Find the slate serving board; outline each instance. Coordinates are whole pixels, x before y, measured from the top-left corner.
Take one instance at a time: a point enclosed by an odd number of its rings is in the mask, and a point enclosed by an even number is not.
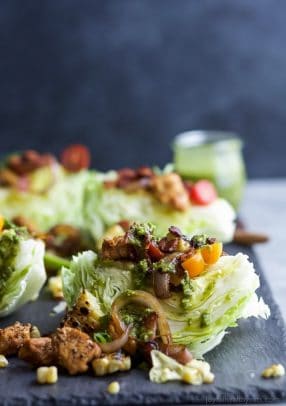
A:
[[[261,287],[259,292],[271,309],[271,316],[267,321],[254,319],[241,321],[238,327],[230,330],[230,334],[225,337],[222,343],[215,349],[206,355],[206,359],[211,365],[216,377],[214,384],[206,385],[197,387],[179,383],[170,383],[163,385],[154,384],[149,381],[147,372],[137,370],[96,379],[92,374],[88,375],[73,377],[61,374],[57,384],[49,386],[39,386],[35,380],[36,374],[29,366],[16,358],[10,358],[9,368],[0,370],[0,405],[62,405],[108,405],[153,404],[172,405],[176,404],[255,403],[286,400],[286,377],[269,380],[265,380],[260,377],[261,371],[272,363],[279,362],[286,366],[286,332],[283,320],[259,265],[252,250],[230,245],[225,251],[232,253],[239,251],[243,251],[248,254],[254,263],[261,279]],[[59,320],[59,316],[52,317],[48,316],[55,304],[45,292],[38,301],[27,305],[16,314],[0,321],[0,328],[17,321],[31,322],[39,326],[42,332],[46,333],[54,330]],[[120,382],[121,390],[118,395],[109,395],[106,390],[108,383],[115,380]]]

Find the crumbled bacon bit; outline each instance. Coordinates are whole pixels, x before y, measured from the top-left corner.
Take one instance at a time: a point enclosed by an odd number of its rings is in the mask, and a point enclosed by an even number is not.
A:
[[[52,155],[48,154],[40,154],[33,150],[28,150],[21,153],[23,154],[10,156],[7,162],[7,168],[11,170],[14,173],[19,176],[27,175],[35,170],[44,166],[49,165],[55,161],[55,159]]]
[[[125,168],[121,169],[117,171],[118,178],[115,185],[119,188],[127,189],[130,191],[134,191],[140,189],[145,189],[149,187],[150,183],[150,179],[154,176],[154,171],[150,168],[145,166],[137,169]]]
[[[4,186],[10,186],[14,187],[18,185],[18,176],[10,169],[2,169],[0,172],[0,184]]]
[[[152,178],[150,177],[154,176],[154,172],[151,168],[146,166],[143,166],[137,169],[137,176],[140,177],[147,177]]]
[[[189,195],[187,187],[180,176],[175,173],[161,174],[157,174],[149,167],[143,166],[136,169],[124,168],[117,171],[117,180],[113,181],[105,181],[104,184],[105,188],[110,188],[115,187],[123,189],[128,192],[134,192],[138,190],[146,190],[154,194],[157,199],[162,203],[170,206],[177,210],[182,211],[187,210],[190,204]],[[173,232],[180,233],[179,229]]]
[[[117,260],[122,259],[128,259],[133,260],[137,258],[136,248],[128,239],[126,234],[123,236],[119,236],[112,239],[107,239],[103,241],[102,248],[102,257],[105,259]]]
[[[117,187],[119,188],[123,188],[123,189],[132,182],[136,180],[136,171],[130,168],[125,168],[118,170],[117,175],[118,173],[118,178],[116,184]]]
[[[166,236],[159,241],[158,245],[161,251],[165,253],[171,253],[176,251],[180,240],[179,238],[169,239]]]
[[[35,235],[39,233],[39,231],[36,226],[32,221],[28,219],[23,216],[15,216],[12,220],[12,222],[16,225],[20,227],[26,227],[29,233],[33,235],[34,233]]]
[[[82,237],[80,230],[72,226],[65,224],[57,224],[49,230],[45,237],[46,247],[54,251],[58,254],[65,257],[69,257],[77,253],[83,249]]]

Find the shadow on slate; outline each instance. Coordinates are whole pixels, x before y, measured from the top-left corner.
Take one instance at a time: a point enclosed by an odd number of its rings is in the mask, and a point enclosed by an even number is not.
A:
[[[82,405],[100,405],[161,404],[168,405],[194,403],[208,404],[223,403],[255,403],[286,400],[286,378],[264,380],[260,376],[263,369],[273,363],[279,362],[286,365],[286,330],[278,307],[275,302],[256,258],[251,249],[243,249],[251,258],[261,279],[261,286],[259,293],[269,305],[271,309],[271,316],[267,321],[255,319],[241,321],[238,327],[230,330],[230,334],[226,336],[221,344],[207,355],[206,359],[211,365],[216,377],[214,384],[197,387],[179,383],[170,383],[163,385],[154,384],[149,381],[147,372],[135,369],[127,373],[116,374],[101,378],[95,378],[92,374],[73,377],[61,373],[57,384],[49,386],[39,386],[35,380],[36,374],[28,365],[16,358],[11,358],[8,369],[0,370],[0,405],[59,405],[63,406]],[[17,320],[34,323],[40,327],[42,333],[48,333],[55,329],[59,320],[59,316],[54,317],[48,316],[55,304],[44,292],[38,302],[28,304],[16,314],[1,321],[0,328],[10,324]],[[115,380],[120,382],[121,390],[119,394],[114,396],[107,393],[107,385]],[[238,246],[231,245],[226,248],[229,253],[234,253],[242,249]]]

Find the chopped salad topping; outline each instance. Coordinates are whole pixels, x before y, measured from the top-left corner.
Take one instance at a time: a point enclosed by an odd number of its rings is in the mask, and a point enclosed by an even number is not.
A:
[[[171,226],[167,235],[159,240],[153,236],[154,229],[149,223],[143,224],[145,225],[134,223],[125,234],[109,239],[103,241],[101,257],[105,260],[128,260],[135,261],[138,265],[138,270],[144,273],[143,277],[153,281],[153,288],[157,297],[162,298],[166,298],[170,296],[170,289],[175,288],[181,284],[186,271],[190,278],[196,277],[206,270],[208,265],[216,263],[222,254],[222,243],[216,241],[203,235],[194,236],[190,239],[183,235],[181,231],[177,227]]]
[[[65,169],[69,171],[70,172],[77,172],[81,170],[89,168],[91,159],[90,153],[89,149],[85,146],[80,144],[73,144],[75,145],[71,145],[65,149],[62,153],[61,158],[61,162]]]
[[[45,153],[42,154],[34,150],[27,150],[20,153],[16,153],[8,157],[4,163],[0,171],[0,185],[6,187],[13,187],[22,192],[43,193],[50,189],[51,186],[55,183],[57,170],[56,169],[59,164],[58,160],[54,155]],[[88,148],[83,145],[78,144],[76,145],[71,145],[64,150],[61,156],[61,162],[64,168],[69,172],[78,172],[89,167],[91,158]],[[34,172],[42,169],[42,182],[41,186],[33,177]]]
[[[187,211],[191,204],[202,205],[211,204],[217,197],[217,193],[215,187],[210,181],[204,180],[192,184],[189,182],[184,182],[180,175],[174,172],[168,173],[157,173],[148,167],[141,167],[137,169],[124,168],[117,171],[117,178],[111,181],[109,180],[105,182],[105,188],[111,188],[113,187],[125,190],[127,192],[135,192],[139,190],[144,190],[153,194],[160,203],[169,206],[178,211]]]

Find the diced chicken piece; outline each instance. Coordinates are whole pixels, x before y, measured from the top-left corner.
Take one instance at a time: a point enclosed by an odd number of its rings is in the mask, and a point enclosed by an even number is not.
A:
[[[88,364],[91,360],[100,356],[101,350],[99,346],[94,342],[90,338],[87,334],[77,329],[68,327],[67,327],[57,329],[56,333],[52,337],[52,343],[58,358],[57,363],[68,371],[70,375],[73,375],[86,372],[88,368]]]
[[[164,175],[155,176],[152,181],[152,189],[155,195],[160,202],[164,204],[167,204],[173,207],[177,210],[183,211],[187,210],[190,205],[188,193],[185,188],[181,178],[178,174],[174,173],[162,174]]]
[[[119,224],[115,224],[106,230],[106,231],[102,237],[98,239],[97,244],[98,251],[99,250],[101,250],[103,242],[105,239],[109,239],[109,240],[119,236],[121,236],[125,234],[125,231],[123,227]]]
[[[33,338],[26,341],[20,349],[18,354],[19,358],[35,366],[47,366],[51,365],[55,363],[57,358],[56,354],[52,345],[52,339],[49,337],[42,337],[40,338]]]
[[[107,239],[103,241],[102,248],[102,257],[105,259],[118,260],[123,259],[134,260],[137,256],[136,248],[133,244],[128,241],[128,237],[126,233],[124,236],[118,236],[111,239]]]
[[[104,315],[101,310],[95,297],[91,295],[88,291],[84,290],[79,296],[75,305],[66,315],[62,323],[62,327],[70,327],[77,328],[85,332],[89,333],[95,330],[97,330],[100,324],[100,318]]]
[[[0,329],[0,354],[7,355],[12,355],[17,353],[19,349],[24,343],[25,341],[30,339],[32,327],[30,323],[24,323],[16,322],[16,323],[3,329]]]
[[[120,371],[125,371],[130,370],[131,366],[131,358],[121,353],[112,353],[114,354],[109,354],[97,359],[92,360],[92,365],[94,372],[96,376],[102,376]]]

